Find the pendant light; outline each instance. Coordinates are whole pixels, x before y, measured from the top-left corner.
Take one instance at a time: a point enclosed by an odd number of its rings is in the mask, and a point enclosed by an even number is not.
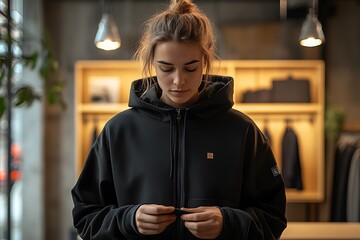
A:
[[[119,34],[118,29],[114,20],[112,16],[109,11],[108,7],[106,4],[105,0],[102,1],[103,11],[102,18],[99,24],[94,43],[95,43],[96,47],[107,51],[111,50],[115,50],[121,46],[121,40]]]
[[[300,35],[299,40],[301,45],[307,47],[313,47],[321,45],[325,41],[325,37],[322,28],[322,26],[317,17],[315,11],[315,0],[312,0],[312,6],[309,8],[309,12],[302,26]]]

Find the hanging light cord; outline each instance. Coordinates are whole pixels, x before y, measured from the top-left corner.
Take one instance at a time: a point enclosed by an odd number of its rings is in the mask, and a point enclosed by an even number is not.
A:
[[[106,0],[100,0],[100,3],[102,10],[103,13],[109,13],[109,8],[107,3]]]

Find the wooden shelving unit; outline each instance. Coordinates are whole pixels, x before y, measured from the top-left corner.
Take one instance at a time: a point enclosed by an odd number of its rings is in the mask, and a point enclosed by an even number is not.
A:
[[[216,70],[214,74],[231,76],[235,79],[234,86],[234,108],[248,114],[257,124],[261,130],[266,125],[272,136],[272,148],[280,167],[282,163],[281,154],[281,141],[286,126],[291,120],[291,125],[298,136],[304,189],[302,190],[287,189],[287,202],[301,203],[322,202],[324,197],[324,63],[319,60],[265,60],[243,61],[233,60],[217,62],[214,65]],[[79,175],[91,145],[92,133],[95,126],[100,130],[108,119],[117,113],[128,108],[128,101],[131,82],[142,77],[140,63],[133,61],[78,61],[75,67],[76,96],[75,109],[76,139],[76,177]],[[311,102],[307,103],[242,103],[241,99],[245,91],[271,87],[273,79],[284,79],[291,75],[296,79],[308,79],[310,83],[310,92]],[[98,81],[102,79],[112,82],[116,79],[119,83],[109,87],[117,93],[117,100],[111,103],[97,102],[92,101],[91,91],[92,81]]]

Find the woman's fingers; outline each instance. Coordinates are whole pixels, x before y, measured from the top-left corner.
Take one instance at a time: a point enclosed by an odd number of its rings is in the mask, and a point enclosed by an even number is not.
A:
[[[220,209],[217,207],[201,207],[197,208],[185,208],[183,209],[192,213],[188,214],[185,214],[180,217],[184,222],[186,228],[195,236],[202,239],[214,239],[220,235],[222,231],[223,225],[223,218]]]
[[[174,212],[174,207],[169,206],[165,206],[153,204],[144,204],[139,207],[135,215],[135,219],[137,228],[140,233],[145,235],[149,235],[158,234],[162,232],[172,223],[176,220],[176,216],[170,213]]]

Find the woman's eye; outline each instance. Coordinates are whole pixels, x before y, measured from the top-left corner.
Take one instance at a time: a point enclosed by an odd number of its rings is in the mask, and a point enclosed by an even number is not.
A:
[[[188,72],[194,72],[198,69],[196,68],[186,68],[185,70]]]
[[[160,67],[161,71],[166,72],[170,72],[174,69],[170,68],[166,68]]]

